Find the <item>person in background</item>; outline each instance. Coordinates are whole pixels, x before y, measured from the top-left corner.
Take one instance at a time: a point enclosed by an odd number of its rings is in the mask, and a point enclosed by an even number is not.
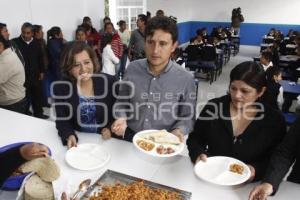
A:
[[[201,112],[197,120],[193,131],[188,135],[187,144],[191,161],[195,164],[200,161],[206,162],[207,158],[211,156],[226,156],[235,158],[247,164],[251,171],[251,175],[248,181],[253,181],[260,180],[264,174],[272,153],[276,147],[282,140],[286,132],[286,127],[284,118],[281,113],[269,106],[265,99],[266,81],[265,74],[257,63],[248,61],[239,64],[231,70],[230,77],[229,94],[221,97],[210,100],[205,106]]]
[[[105,16],[103,19],[103,29],[102,27],[99,31],[100,36],[102,36],[105,32],[105,28],[104,27],[106,23],[111,23],[111,19],[109,17]],[[115,32],[115,30],[112,31]]]
[[[137,29],[132,32],[129,45],[128,56],[131,61],[139,59],[145,58],[145,30],[147,23],[147,18],[145,15],[141,14],[139,15],[138,16],[137,25],[138,29]]]
[[[59,62],[61,54],[64,44],[63,34],[60,27],[55,26],[53,27],[47,31],[47,44],[49,59],[49,70],[53,81],[60,80],[61,78],[61,72],[59,64]]]
[[[78,139],[75,130],[88,133],[101,133],[104,138],[111,135],[109,127],[113,121],[112,112],[112,108],[115,100],[114,99],[112,89],[115,78],[106,74],[93,74],[98,71],[99,65],[96,54],[90,46],[83,42],[74,42],[67,45],[64,49],[61,56],[62,82],[56,83],[54,86],[54,91],[53,98],[55,101],[56,121],[55,121],[58,134],[61,138],[63,145],[67,145],[70,148],[77,145]],[[104,98],[102,94],[106,94]]]
[[[28,116],[32,114],[29,110],[30,105],[32,105],[33,115],[36,117],[44,119],[48,118],[48,116],[44,115],[42,107],[43,99],[42,85],[42,81],[44,77],[45,68],[43,59],[44,57],[43,52],[41,49],[40,43],[33,37],[33,24],[26,22],[22,25],[21,31],[21,35],[17,38],[12,39],[17,45],[25,61],[25,80],[26,96],[28,103],[27,112]]]
[[[124,46],[124,50],[125,49],[128,47],[130,39],[130,33],[126,28],[126,22],[124,20],[120,20],[118,23],[119,27],[118,33]]]
[[[293,124],[286,135],[282,142],[273,154],[266,172],[262,180],[261,184],[257,185],[250,193],[249,200],[266,200],[269,195],[275,195],[278,190],[280,184],[283,179],[292,166],[291,172],[287,178],[287,181],[289,181],[300,184],[300,145],[299,147],[300,139],[300,118],[298,118]]]
[[[27,161],[35,159],[35,158],[44,157],[48,156],[48,149],[45,145],[34,143],[29,143],[31,144],[20,145],[16,147],[10,149],[1,153],[0,154],[0,161],[1,165],[0,169],[0,188],[1,188],[6,179],[9,178],[18,167]]]
[[[112,23],[109,22],[104,25],[105,32],[104,36],[106,34],[111,34],[112,36],[112,38],[111,47],[116,57],[118,57],[120,59],[123,54],[123,50],[124,50],[122,42],[120,36],[119,37],[118,33],[114,32],[114,27]]]
[[[281,100],[283,97],[283,89],[280,84],[279,82],[282,80],[282,74],[281,70],[277,67],[271,67],[266,70],[267,85],[267,91],[269,92],[270,96],[270,105],[274,108],[278,110],[279,110],[279,106],[278,105],[279,99]]]
[[[10,42],[0,35],[0,108],[2,108],[24,114],[26,113],[27,105],[27,101],[25,95],[25,89],[24,85],[25,79],[25,74],[24,67],[19,59],[15,53],[10,47]]]
[[[43,27],[40,25],[33,25],[34,29],[34,38],[40,43],[42,51],[43,51],[43,58],[45,69],[47,69],[49,64],[48,57],[46,42],[44,38],[44,36]]]
[[[164,15],[164,11],[162,10],[157,10],[156,12],[156,16],[159,17],[165,16]]]
[[[102,57],[102,72],[110,75],[115,76],[116,74],[116,64],[118,64],[120,60],[118,59],[120,58],[116,57],[112,49],[111,45],[112,39],[112,35],[110,34],[105,34],[102,39],[101,42],[101,48]]]
[[[272,59],[273,57],[271,52],[267,51],[263,51],[261,54],[260,59],[260,63],[262,67],[262,68],[265,72],[268,68],[273,67]]]
[[[167,17],[152,17],[147,26],[145,31],[146,39],[145,49],[147,58],[134,61],[130,63],[124,75],[123,84],[120,85],[119,96],[124,98],[118,99],[114,111],[116,119],[111,127],[112,132],[128,141],[132,141],[133,135],[139,131],[149,129],[165,129],[177,136],[183,141],[183,134],[188,134],[192,129],[194,121],[195,98],[192,97],[195,93],[195,85],[193,75],[181,67],[170,59],[171,55],[175,50],[177,46],[178,32],[177,27],[173,20]],[[125,112],[128,107],[132,107],[132,112]],[[131,81],[131,84],[125,84]]]
[[[75,41],[78,41],[87,43],[87,34],[85,28],[81,26],[80,26],[76,29],[75,34]]]
[[[12,40],[8,40],[10,35],[7,28],[7,25],[3,23],[0,23],[0,33],[4,38],[5,39],[10,41],[8,42],[10,42],[11,49],[16,53],[21,62],[22,62],[23,66],[25,66],[25,61],[16,43]]]

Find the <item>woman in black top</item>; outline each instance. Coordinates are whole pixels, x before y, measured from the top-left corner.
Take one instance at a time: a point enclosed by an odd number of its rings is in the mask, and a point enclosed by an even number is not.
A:
[[[110,126],[113,121],[112,113],[112,109],[115,99],[113,96],[113,89],[114,77],[106,74],[98,73],[99,64],[98,64],[96,55],[92,48],[83,42],[74,42],[67,46],[62,53],[61,62],[63,81],[58,82],[53,85],[53,97],[55,101],[56,119],[56,127],[64,145],[68,144],[68,147],[76,146],[78,139],[75,130],[76,130],[88,133],[98,133],[106,136],[110,136]]]
[[[203,109],[195,124],[194,131],[188,136],[187,144],[191,160],[195,163],[201,160],[206,161],[207,156],[224,156],[233,157],[246,163],[249,167],[251,171],[251,176],[248,181],[261,179],[269,162],[270,156],[274,149],[281,140],[285,133],[286,128],[284,119],[279,112],[264,103],[264,93],[266,89],[266,81],[264,72],[262,72],[259,65],[254,62],[243,62],[235,67],[231,72],[230,79],[229,94],[222,97],[210,100]]]
[[[287,180],[296,183],[300,183],[300,145],[299,147],[300,141],[300,117],[294,123],[285,137],[283,141],[276,150],[272,156],[269,166],[265,175],[262,181],[263,183],[255,187],[252,191],[250,195],[250,200],[256,200],[254,199],[264,200],[270,195],[275,193],[278,189],[280,183],[285,176],[288,171],[293,163],[295,163],[290,174],[287,178]]]

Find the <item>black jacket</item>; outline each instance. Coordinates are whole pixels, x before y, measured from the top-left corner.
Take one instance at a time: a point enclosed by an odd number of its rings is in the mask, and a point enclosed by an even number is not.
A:
[[[76,139],[77,137],[74,130],[81,131],[81,126],[79,125],[80,119],[78,116],[79,98],[76,84],[68,80],[63,80],[67,82],[65,83],[55,84],[54,89],[54,95],[56,115],[57,116],[56,123],[56,127],[64,145],[66,145],[67,139],[70,135],[75,135]],[[93,84],[95,97],[96,109],[96,120],[97,124],[101,124],[108,122],[103,126],[98,128],[96,132],[100,134],[102,128],[107,127],[109,129],[113,121],[112,109],[115,101],[113,94],[113,89],[114,77],[106,74],[100,74],[103,78],[97,77],[93,77]],[[71,115],[69,119],[61,119],[66,118]],[[68,85],[69,83],[71,86],[70,88]],[[107,81],[104,80],[105,77]],[[105,96],[105,92],[107,92]]]
[[[300,184],[300,127],[300,117],[294,123],[287,134],[282,142],[278,147],[272,156],[267,172],[262,181],[270,183],[273,187],[274,192],[276,192],[278,188],[280,183],[286,174],[289,170],[292,164],[295,163],[290,174],[287,179],[289,181]]]
[[[40,73],[44,73],[45,70],[43,52],[40,43],[35,39],[33,39],[31,43],[27,44],[22,38],[21,36],[12,40],[15,42],[19,49],[22,55],[25,62],[25,66],[26,82],[29,82],[38,80]]]
[[[203,109],[194,127],[194,131],[189,136],[187,142],[190,157],[193,163],[202,152],[210,156],[226,156],[235,158],[253,166],[256,172],[255,180],[261,179],[264,174],[270,158],[273,151],[281,141],[286,131],[285,121],[282,115],[274,109],[266,105],[264,107],[264,112],[257,113],[256,117],[261,117],[261,120],[253,120],[243,133],[237,137],[234,137],[230,114],[230,97],[228,95],[211,100]]]

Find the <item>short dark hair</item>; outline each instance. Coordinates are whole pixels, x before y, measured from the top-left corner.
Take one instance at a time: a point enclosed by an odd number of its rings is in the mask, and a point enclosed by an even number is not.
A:
[[[86,15],[83,19],[83,23],[86,23],[87,21],[91,21],[91,18],[87,16]]]
[[[174,43],[177,41],[178,37],[178,30],[176,25],[174,22],[174,21],[167,17],[163,16],[164,17],[154,17],[150,19],[146,27],[145,32],[145,36],[153,36],[155,31],[160,29],[163,30],[163,31],[171,34],[173,43]]]
[[[7,40],[0,34],[0,43],[2,43],[4,47],[4,49],[6,49],[10,47],[10,42]]]
[[[273,57],[273,56],[272,52],[268,51],[264,51],[261,53],[261,57],[262,57],[269,61],[272,61]]]
[[[73,67],[74,63],[74,59],[75,55],[82,52],[82,51],[86,51],[88,54],[93,63],[94,68],[94,72],[98,72],[99,66],[98,60],[97,56],[95,52],[89,45],[84,42],[76,42],[78,41],[70,43],[63,49],[61,56],[60,62],[60,66],[62,73],[65,78],[67,78],[72,81],[75,81],[73,77],[69,74],[69,72]]]
[[[141,21],[143,21],[146,26],[147,24],[147,20],[148,22],[147,17],[147,16],[143,14],[139,14],[138,17]]]
[[[33,29],[34,35],[37,33],[43,28],[42,25],[39,25],[35,24],[34,26],[33,24]]]
[[[161,10],[157,10],[156,12],[156,16],[164,16],[164,11],[160,9]]]
[[[257,92],[261,92],[263,88],[267,86],[266,78],[265,73],[257,63],[252,61],[247,61],[239,64],[232,69],[230,75],[230,84],[234,81],[239,80],[244,82],[248,85],[256,89]]]
[[[273,76],[277,76],[282,73],[279,67],[272,66],[274,67],[269,67],[266,71],[266,75],[267,81],[273,81],[273,79],[274,81]]]
[[[23,24],[21,28],[23,29],[24,28],[30,28],[31,32],[35,31],[34,30],[34,28],[32,24],[28,22],[27,22],[23,23]]]
[[[86,28],[83,26],[78,26],[75,32],[75,34],[78,34],[80,32],[84,32],[86,35],[87,31]]]
[[[123,20],[121,20],[117,23],[120,27],[121,26],[125,24],[127,23]]]
[[[0,23],[0,30],[1,32],[3,28],[8,26],[4,23]]]
[[[47,41],[48,41],[58,35],[62,32],[60,27],[56,26],[53,27],[49,30],[47,32]]]

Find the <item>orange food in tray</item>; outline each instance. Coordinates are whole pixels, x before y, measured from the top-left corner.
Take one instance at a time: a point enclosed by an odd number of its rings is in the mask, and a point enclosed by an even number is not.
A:
[[[150,151],[156,146],[154,144],[143,140],[137,140],[137,144],[138,146],[146,151]]]
[[[229,170],[234,173],[241,174],[242,176],[244,169],[245,168],[241,165],[237,164],[232,164],[231,163],[230,168]]]

